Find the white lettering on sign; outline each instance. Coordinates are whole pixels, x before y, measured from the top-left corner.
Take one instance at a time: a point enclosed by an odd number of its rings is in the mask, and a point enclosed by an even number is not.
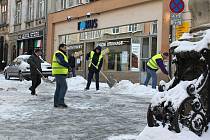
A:
[[[80,33],[80,40],[85,40],[94,39],[101,38],[102,37],[101,30],[98,30],[94,31],[84,32]]]

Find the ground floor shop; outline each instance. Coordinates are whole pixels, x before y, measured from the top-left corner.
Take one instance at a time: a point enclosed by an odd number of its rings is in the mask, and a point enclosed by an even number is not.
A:
[[[23,31],[20,33],[14,33],[10,34],[9,39],[9,51],[8,55],[10,56],[9,62],[10,62],[18,56],[23,54],[30,55],[33,53],[36,48],[42,49],[44,55],[45,48],[44,45],[45,41],[44,34],[44,29],[42,28],[34,30],[29,30]]]
[[[49,15],[48,20],[47,52],[47,60],[51,62],[53,53],[56,51],[60,43],[65,43],[68,47],[68,54],[74,53],[76,60],[76,72],[86,77],[88,72],[88,63],[85,59],[86,55],[97,46],[100,45],[103,50],[110,50],[104,56],[102,71],[107,75],[111,75],[118,80],[130,80],[134,82],[143,82],[146,74],[145,69],[147,60],[152,56],[162,51],[168,51],[169,47],[169,18],[166,6],[167,4],[160,0],[155,1],[149,0],[145,1],[133,0],[134,1],[125,0],[123,4],[118,0],[108,1],[98,1],[85,6],[85,8],[82,6],[72,9],[70,9],[55,13]],[[90,13],[90,15],[86,17],[86,13]],[[105,80],[102,76],[100,80]],[[114,6],[115,1],[118,4]]]
[[[91,31],[87,31],[79,33],[68,34],[59,36],[59,44],[63,43],[67,44],[68,48],[68,55],[74,54],[76,61],[76,70],[77,74],[80,74],[84,76],[87,76],[88,63],[85,59],[87,53],[94,49],[98,45],[102,47],[102,51],[108,49],[109,51],[103,55],[103,59],[104,58],[102,70],[107,75],[111,75],[118,80],[128,79],[134,82],[143,82],[146,74],[145,72],[146,64],[147,60],[158,52],[157,37],[157,21],[151,21],[149,22],[141,23],[137,23],[133,26],[137,27],[132,29],[128,27],[132,26],[134,25],[124,25],[117,27],[122,31],[117,34],[113,34],[113,27],[110,28]],[[106,80],[102,77],[101,78],[102,80]],[[74,41],[74,44],[70,43]]]

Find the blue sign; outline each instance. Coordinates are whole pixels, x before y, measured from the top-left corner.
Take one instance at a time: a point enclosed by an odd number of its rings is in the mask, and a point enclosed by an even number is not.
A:
[[[185,5],[183,0],[171,0],[169,5],[171,12],[175,13],[176,14],[183,12],[184,10]]]
[[[94,19],[90,20],[82,21],[78,22],[78,30],[83,30],[97,28],[98,24],[97,23],[97,19]]]

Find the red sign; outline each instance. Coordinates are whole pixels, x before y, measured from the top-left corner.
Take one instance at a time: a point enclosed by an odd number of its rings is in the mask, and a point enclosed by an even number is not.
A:
[[[185,5],[183,0],[171,0],[169,5],[171,12],[175,13],[176,14],[183,12],[184,10]]]

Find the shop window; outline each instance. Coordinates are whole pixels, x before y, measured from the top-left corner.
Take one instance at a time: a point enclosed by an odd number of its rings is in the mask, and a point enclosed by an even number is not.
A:
[[[45,0],[39,0],[38,7],[38,18],[42,18],[45,17]]]
[[[0,4],[1,6],[1,24],[6,24],[7,20],[7,0],[2,0]]]
[[[157,34],[157,22],[156,21],[152,23],[151,26],[151,33],[153,34]]]
[[[28,0],[28,19],[29,21],[33,20],[33,0]]]
[[[133,32],[137,31],[137,24],[131,24],[128,26],[128,30],[129,32]]]
[[[68,48],[68,55],[70,56],[72,53],[74,55],[76,63],[75,61],[75,64],[76,70],[80,70],[79,71],[83,70],[84,64],[84,49],[83,45],[70,45]]]
[[[16,24],[20,24],[21,22],[21,16],[22,2],[21,1],[17,1],[16,6],[16,15],[15,22]]]
[[[152,43],[151,52],[151,56],[154,56],[157,52],[157,37],[152,37]]]
[[[66,0],[66,8],[68,8],[74,6],[74,0]]]
[[[112,33],[115,34],[119,33],[119,27],[115,27],[112,29]]]
[[[126,40],[124,41],[115,41],[107,42],[106,45],[107,43],[106,47],[109,48],[110,52],[104,57],[105,61],[104,66],[104,70],[122,71],[126,71],[130,70],[130,41]],[[110,44],[112,45],[109,45]]]
[[[146,71],[146,64],[148,60],[150,57],[149,52],[150,54],[149,50],[150,52],[149,45],[149,37],[145,37],[147,38],[142,38],[142,46],[141,53],[142,51],[141,58],[140,64],[141,62],[140,67],[141,65],[141,71],[144,71],[142,72]]]

